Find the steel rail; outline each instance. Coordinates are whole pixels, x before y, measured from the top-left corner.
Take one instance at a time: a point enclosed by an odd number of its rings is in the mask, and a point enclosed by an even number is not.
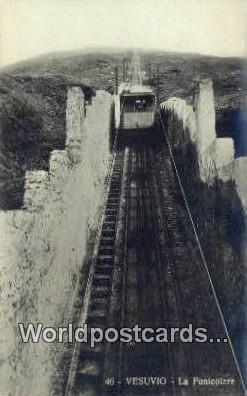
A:
[[[227,337],[236,367],[244,393],[244,395],[247,395],[247,391],[240,367],[238,362],[232,342],[226,323],[221,306],[220,305],[217,295],[210,273],[207,263],[205,255],[200,241],[193,219],[186,194],[181,180],[174,156],[172,150],[172,148],[167,135],[165,125],[162,116],[161,112],[159,110],[159,116],[160,122],[169,152],[170,156],[175,172],[176,177],[180,187],[184,202],[194,234],[202,261],[207,274],[211,289],[213,293],[219,314]]]

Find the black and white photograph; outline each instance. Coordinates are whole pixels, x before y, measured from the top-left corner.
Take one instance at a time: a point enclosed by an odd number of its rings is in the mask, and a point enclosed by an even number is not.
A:
[[[0,0],[0,396],[247,396],[247,375],[247,0]]]

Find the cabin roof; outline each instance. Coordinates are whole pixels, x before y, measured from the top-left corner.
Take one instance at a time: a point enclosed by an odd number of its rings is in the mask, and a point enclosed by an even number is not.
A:
[[[118,88],[118,94],[122,96],[123,95],[129,96],[144,95],[150,95],[150,94],[154,95],[154,92],[152,88],[148,86],[142,85],[135,85],[128,82],[123,82],[125,83],[121,83]]]

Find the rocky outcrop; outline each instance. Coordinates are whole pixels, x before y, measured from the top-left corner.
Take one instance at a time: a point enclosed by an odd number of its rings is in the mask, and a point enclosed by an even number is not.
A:
[[[199,83],[195,96],[195,103],[194,108],[186,103],[186,101],[179,98],[172,98],[161,104],[161,108],[165,117],[171,141],[175,144],[182,145],[182,140],[189,141],[195,144],[201,180],[208,184],[212,184],[216,178],[225,182],[233,180],[236,183],[238,194],[245,208],[245,195],[242,191],[246,191],[246,183],[243,179],[244,170],[246,170],[246,161],[243,156],[235,160],[234,149],[234,143],[232,138],[218,138],[216,133],[213,85],[211,80],[204,80]],[[177,128],[180,132],[176,134],[176,144],[174,141],[173,133]]]
[[[96,227],[106,186],[105,179],[108,173],[111,156],[109,149],[109,133],[112,102],[112,96],[103,91],[98,91],[90,104],[85,109],[83,93],[79,87],[73,87],[68,90],[66,117],[66,149],[51,152],[48,171],[27,171],[25,179],[23,209],[9,212],[0,212],[0,226],[5,234],[0,239],[0,256],[1,315],[1,323],[5,324],[0,336],[4,340],[9,338],[10,342],[0,342],[0,354],[1,358],[0,375],[1,393],[8,394],[33,395],[52,394],[51,383],[54,372],[54,355],[58,360],[63,352],[63,345],[46,344],[42,342],[35,344],[21,342],[17,323],[36,323],[40,322],[49,327],[67,326],[72,320],[73,297],[79,274],[82,268],[87,250],[87,241],[90,234]]]
[[[178,98],[173,98],[161,104],[161,108],[166,114],[167,123],[171,126],[174,120],[180,121],[183,126],[184,132],[189,134],[191,141],[195,143],[197,151],[201,178],[204,182],[212,183],[215,177],[221,178],[226,181],[232,178],[232,174],[228,172],[229,166],[234,160],[234,146],[233,139],[229,138],[217,138],[215,126],[215,113],[213,88],[211,80],[204,80],[199,83],[195,98],[195,111],[191,105],[187,105],[186,101]]]
[[[49,177],[48,172],[41,170],[39,171],[27,171],[25,175],[25,195],[23,205],[25,209],[33,210],[37,211],[37,209],[41,209],[46,201],[48,193],[48,181]]]
[[[82,129],[85,113],[85,109],[84,96],[82,90],[78,87],[73,87],[68,90],[67,98],[66,117],[66,126],[67,130],[66,139],[66,149],[71,162],[76,163],[81,160],[80,155],[80,145],[82,141],[83,136]]]
[[[195,112],[197,132],[197,143],[199,151],[202,152],[206,150],[214,143],[216,138],[215,121],[214,96],[213,91],[212,80],[204,80],[199,83],[195,98]]]

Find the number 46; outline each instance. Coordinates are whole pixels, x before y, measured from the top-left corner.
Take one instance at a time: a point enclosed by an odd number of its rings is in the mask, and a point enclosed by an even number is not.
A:
[[[106,378],[105,383],[105,384],[109,386],[113,386],[115,383],[115,382],[114,378]]]

